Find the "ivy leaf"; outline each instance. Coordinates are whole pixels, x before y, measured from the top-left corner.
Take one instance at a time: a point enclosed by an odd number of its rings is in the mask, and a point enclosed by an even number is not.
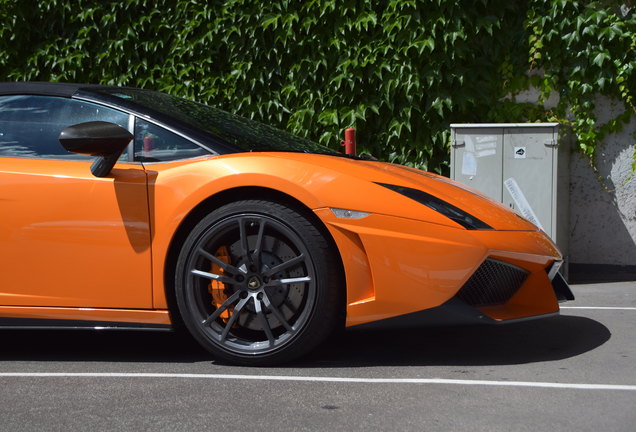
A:
[[[602,67],[604,62],[611,59],[610,55],[604,52],[601,52],[596,55],[592,61],[592,63],[600,67]]]
[[[324,125],[339,125],[339,123],[338,110],[334,109],[330,109],[322,112],[320,114],[318,118],[318,122]]]
[[[263,30],[267,30],[271,25],[273,31],[278,27],[278,21],[281,17],[280,15],[276,14],[269,14],[264,17],[261,25],[262,25]]]

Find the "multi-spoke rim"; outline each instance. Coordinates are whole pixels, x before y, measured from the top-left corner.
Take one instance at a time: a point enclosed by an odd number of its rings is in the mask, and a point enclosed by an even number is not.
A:
[[[185,300],[202,334],[212,342],[226,350],[241,354],[260,354],[273,351],[291,342],[309,320],[316,301],[316,275],[311,257],[301,237],[285,223],[263,214],[238,214],[224,218],[208,228],[195,243],[187,260]],[[223,295],[222,302],[216,303],[211,297],[210,288],[214,283],[216,288],[222,287]],[[218,253],[221,249],[226,255],[221,258]]]

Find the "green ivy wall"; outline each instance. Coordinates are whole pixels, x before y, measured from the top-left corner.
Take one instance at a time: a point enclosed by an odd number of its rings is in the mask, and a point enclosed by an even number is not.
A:
[[[168,0],[142,1],[38,0],[0,0],[0,81],[29,80],[105,83],[156,89],[211,104],[315,140],[337,149],[344,128],[357,127],[360,149],[382,159],[447,173],[449,124],[453,122],[508,122],[560,120],[569,123],[579,136],[580,151],[593,160],[599,142],[606,134],[618,131],[634,116],[636,68],[636,20],[630,1],[502,0],[463,1],[457,0],[316,0],[228,1]],[[624,109],[603,124],[594,117],[594,96],[600,93],[622,101]],[[544,97],[555,92],[560,96],[557,108],[545,109],[542,104],[517,103],[512,95],[530,86],[538,89]]]

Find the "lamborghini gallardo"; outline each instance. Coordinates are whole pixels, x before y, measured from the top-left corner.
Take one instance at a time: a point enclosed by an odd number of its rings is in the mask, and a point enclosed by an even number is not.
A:
[[[282,363],[309,353],[340,326],[407,326],[464,322],[503,323],[558,314],[558,301],[574,298],[558,270],[564,259],[553,242],[538,228],[509,209],[467,187],[440,176],[410,168],[344,154],[262,124],[196,102],[146,90],[96,85],[0,82],[0,326],[8,328],[54,328],[186,330],[219,360],[236,364],[259,365]]]

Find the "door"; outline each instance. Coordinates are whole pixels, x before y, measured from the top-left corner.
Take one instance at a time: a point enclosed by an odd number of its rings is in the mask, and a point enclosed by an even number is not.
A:
[[[65,152],[57,140],[60,131],[69,125],[94,120],[109,121],[127,127],[129,123],[128,114],[87,102],[65,98],[38,96],[1,96],[0,101],[0,257],[0,306],[88,307],[101,308],[151,308],[151,262],[146,173],[140,164],[118,163],[107,178],[95,178],[90,172],[91,158]]]

